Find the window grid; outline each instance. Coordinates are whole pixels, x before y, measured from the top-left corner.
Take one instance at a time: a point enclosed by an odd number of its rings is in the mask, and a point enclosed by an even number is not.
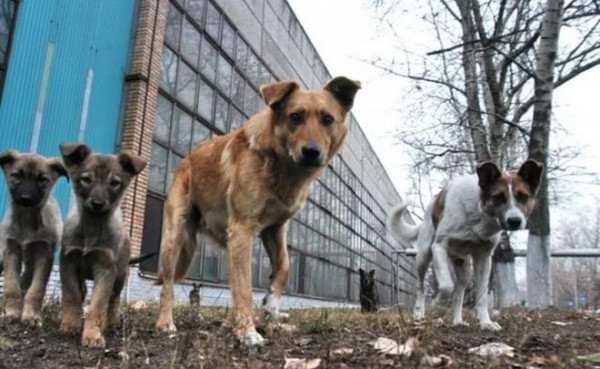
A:
[[[0,102],[3,96],[3,93],[10,56],[12,46],[12,42],[15,30],[16,23],[16,19],[18,15],[19,3],[17,0],[0,0]]]

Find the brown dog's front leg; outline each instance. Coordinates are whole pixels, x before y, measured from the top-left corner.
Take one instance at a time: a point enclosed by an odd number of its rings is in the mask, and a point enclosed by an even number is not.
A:
[[[55,248],[43,242],[31,246],[34,255],[33,268],[33,275],[31,284],[26,293],[24,300],[24,304],[22,316],[22,321],[31,325],[42,326],[41,309],[46,288],[52,267],[53,260],[52,250]]]
[[[260,334],[256,332],[253,321],[252,300],[251,268],[252,240],[254,236],[253,227],[243,223],[232,221],[228,228],[228,238],[227,249],[231,291],[233,299],[233,305],[235,324],[235,332],[238,337],[245,345],[250,346],[260,345],[264,343],[264,339]]]
[[[277,225],[266,229],[261,232],[261,238],[269,257],[272,268],[271,280],[269,292],[265,297],[263,301],[263,306],[266,311],[276,319],[283,318],[287,318],[288,314],[280,312],[280,297],[285,288],[289,275],[289,269],[290,265],[286,239],[287,233],[287,222],[281,225]]]
[[[22,253],[21,246],[17,243],[11,240],[8,240],[4,254],[3,266],[4,272],[4,308],[6,316],[9,320],[16,320],[20,318],[22,305],[22,293],[19,280],[21,271]]]
[[[61,300],[61,317],[60,330],[64,332],[79,333],[81,329],[83,311],[82,306],[85,295],[84,289],[83,276],[79,275],[78,265],[81,261],[82,255],[82,249],[72,249],[65,256],[65,246],[63,246],[60,257],[60,269],[61,291],[62,295]]]
[[[82,346],[104,348],[105,346],[105,340],[103,336],[103,331],[106,325],[107,319],[108,306],[116,276],[117,270],[113,254],[110,250],[102,249],[97,249],[87,254],[85,257],[87,264],[91,266],[93,273],[94,283],[91,300],[87,315],[84,324],[82,336]]]

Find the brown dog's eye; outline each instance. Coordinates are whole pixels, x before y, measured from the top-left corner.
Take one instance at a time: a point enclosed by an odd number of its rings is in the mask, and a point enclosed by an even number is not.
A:
[[[506,198],[505,194],[501,193],[492,196],[492,200],[497,204],[501,204],[506,202]]]
[[[517,192],[516,196],[515,196],[518,202],[524,203],[528,201],[530,196],[528,194],[521,192]]]
[[[292,124],[298,125],[302,123],[302,115],[298,113],[294,112],[289,115],[289,119]]]
[[[334,119],[333,117],[329,115],[324,115],[322,119],[322,125],[326,127],[329,126],[334,123]]]
[[[113,188],[118,189],[121,185],[121,180],[114,178],[116,179],[111,180],[110,184]]]

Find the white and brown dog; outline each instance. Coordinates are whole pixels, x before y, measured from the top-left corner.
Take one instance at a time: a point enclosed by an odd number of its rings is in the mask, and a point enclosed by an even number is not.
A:
[[[477,167],[477,175],[461,176],[451,181],[433,200],[427,207],[423,223],[419,226],[411,226],[401,219],[407,208],[407,204],[403,203],[392,210],[389,219],[388,226],[398,240],[407,244],[417,241],[417,263],[418,281],[416,302],[413,313],[416,321],[422,319],[425,314],[424,280],[425,274],[432,259],[438,285],[437,306],[445,306],[450,299],[454,325],[462,325],[462,309],[464,293],[474,271],[475,277],[474,282],[476,302],[476,309],[481,329],[500,330],[501,326],[490,320],[487,298],[488,283],[491,269],[491,257],[494,249],[498,243],[502,230],[514,231],[526,228],[527,219],[535,204],[535,196],[541,181],[542,165],[534,160],[527,160],[518,171],[502,173],[495,164],[488,162],[481,164]],[[453,278],[452,268],[455,272],[456,284]]]

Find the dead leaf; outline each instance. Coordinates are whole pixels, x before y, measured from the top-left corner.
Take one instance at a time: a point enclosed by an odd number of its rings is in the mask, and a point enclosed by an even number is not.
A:
[[[296,343],[300,346],[306,346],[311,343],[314,342],[314,339],[310,338],[302,338],[296,341]]]
[[[394,364],[394,360],[392,359],[383,359],[385,360],[381,360],[378,362],[379,366],[393,366]]]
[[[290,324],[286,323],[279,323],[278,322],[277,327],[283,331],[290,333],[296,332],[298,329],[299,328],[295,325]]]
[[[530,366],[541,366],[546,365],[549,361],[549,360],[545,358],[540,356],[534,355],[528,360],[527,365]]]
[[[353,353],[353,349],[351,348],[342,348],[334,350],[331,352],[336,355],[350,355]]]
[[[141,310],[147,308],[148,305],[147,302],[139,300],[140,301],[135,301],[135,302],[131,304],[131,309],[136,310]]]
[[[475,347],[467,349],[469,353],[474,354],[485,357],[497,357],[501,356],[514,357],[514,348],[510,346],[500,342],[494,342]]]
[[[384,337],[380,337],[375,341],[369,342],[374,348],[382,353],[392,355],[402,355],[410,357],[418,344],[418,340],[414,337],[408,339],[404,345],[400,345],[395,341],[391,339]]]
[[[571,325],[572,323],[557,321],[552,321],[551,324],[559,326],[564,326]]]
[[[307,361],[306,359],[302,358],[285,358],[284,369],[314,369],[320,366],[321,359],[317,358],[313,359]]]
[[[452,358],[446,355],[432,356],[425,354],[424,358],[423,359],[424,363],[432,367],[436,367],[447,368],[453,366],[454,363]]]

